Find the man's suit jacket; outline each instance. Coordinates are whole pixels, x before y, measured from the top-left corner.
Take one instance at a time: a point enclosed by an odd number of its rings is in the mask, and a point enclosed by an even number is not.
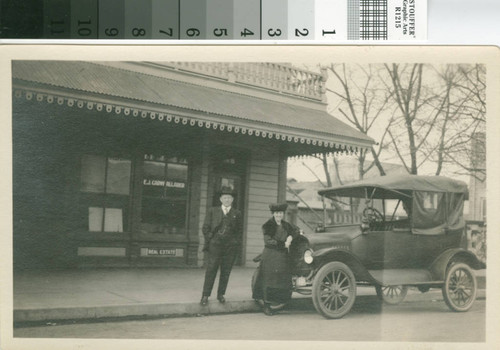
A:
[[[227,215],[229,220],[229,229],[225,236],[227,237],[219,237],[216,232],[221,228],[224,215],[221,206],[210,208],[206,215],[202,229],[205,239],[205,249],[208,249],[208,243],[213,239],[217,240],[224,239],[224,243],[235,245],[241,244],[243,233],[243,224],[242,215],[240,211],[232,207],[231,208]]]

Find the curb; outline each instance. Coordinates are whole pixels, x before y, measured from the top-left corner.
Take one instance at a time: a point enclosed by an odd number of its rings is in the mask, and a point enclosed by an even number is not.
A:
[[[150,304],[117,305],[109,306],[78,307],[56,308],[22,309],[14,310],[14,323],[44,323],[52,321],[102,321],[108,319],[133,318],[157,318],[197,316],[217,314],[259,312],[261,311],[260,307],[252,300],[246,300],[244,301],[228,301],[224,304],[216,303],[210,303],[206,306],[201,306],[198,302],[194,303]]]
[[[57,322],[62,323],[68,323],[101,322],[123,320],[164,318],[183,317],[191,317],[224,314],[241,313],[262,312],[260,307],[254,300],[244,300],[240,301],[227,301],[224,305],[217,302],[211,302],[206,306],[201,306],[198,302],[194,303],[130,304],[124,305],[81,307],[29,309],[20,309],[14,310],[14,327],[20,327],[31,325],[45,325]],[[443,301],[440,291],[421,294],[408,295],[405,302],[409,303],[418,302]],[[311,297],[299,297],[291,300],[289,309],[304,309],[312,307]],[[377,296],[368,295],[364,296],[358,296],[357,300],[362,304],[377,304]],[[486,299],[486,290],[478,290],[476,301]]]

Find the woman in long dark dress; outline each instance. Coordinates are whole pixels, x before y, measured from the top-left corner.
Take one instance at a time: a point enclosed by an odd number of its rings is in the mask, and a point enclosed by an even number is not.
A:
[[[288,249],[293,238],[297,237],[300,233],[299,229],[295,226],[283,220],[287,205],[285,202],[284,204],[271,204],[270,207],[273,217],[268,220],[262,227],[264,238],[265,247],[263,252],[261,261],[258,285],[259,290],[253,293],[263,298],[264,305],[264,314],[271,315],[277,310],[281,308],[288,302],[291,297],[292,289],[292,277],[288,260]]]

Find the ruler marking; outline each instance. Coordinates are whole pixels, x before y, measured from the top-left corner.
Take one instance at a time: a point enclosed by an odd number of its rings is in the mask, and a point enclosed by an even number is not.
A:
[[[288,28],[289,38],[296,40],[313,40],[315,36],[314,13],[314,1],[306,0],[288,0]]]
[[[127,39],[150,39],[152,36],[152,0],[125,0],[124,21],[124,31],[125,29],[124,37]]]
[[[284,40],[288,39],[288,10],[287,6],[288,4],[287,0],[262,0],[262,36],[264,40]]]
[[[185,0],[180,2],[180,26],[181,24],[180,37],[181,39],[196,40],[206,39],[206,0],[193,0],[185,1]]]
[[[98,39],[98,3],[97,5],[98,0],[71,0],[70,6],[71,18],[71,38],[78,39]]]
[[[44,0],[43,4],[44,20],[44,37],[50,39],[66,39],[70,38],[70,0]]]
[[[152,38],[155,39],[165,39],[163,40],[179,39],[179,0],[152,0]]]
[[[100,16],[99,21],[99,39],[124,39],[125,15],[125,0],[99,0],[99,12]]]
[[[261,37],[260,6],[260,0],[234,0],[234,38],[241,40],[259,40]]]
[[[207,27],[207,31],[206,35],[208,39],[212,39],[226,40],[234,38],[234,27],[233,23],[234,17],[234,4],[233,0],[207,0],[207,14],[206,19]]]
[[[55,39],[148,39],[171,40],[189,39],[200,40],[208,39],[243,40],[307,40],[324,41],[347,40],[351,41],[374,40],[425,40],[427,36],[427,1],[387,0],[113,0],[0,0],[0,38]]]

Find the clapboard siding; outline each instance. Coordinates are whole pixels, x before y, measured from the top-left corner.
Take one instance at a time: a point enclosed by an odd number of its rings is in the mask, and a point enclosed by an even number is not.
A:
[[[266,197],[271,196],[276,197],[278,193],[277,189],[267,189],[255,188],[255,187],[249,189],[249,196],[250,198],[255,197],[265,196]]]
[[[277,173],[274,175],[263,174],[257,173],[253,173],[255,174],[252,174],[253,181],[258,181],[258,182],[262,181],[265,182],[269,182],[276,183],[277,186],[278,175]]]
[[[279,172],[278,168],[273,168],[263,167],[259,165],[256,165],[254,169],[251,170],[255,173],[266,175],[276,176]]]
[[[264,246],[261,226],[269,219],[270,215],[268,207],[269,204],[277,201],[278,195],[279,167],[279,156],[277,148],[260,149],[253,152],[251,157],[248,181],[247,210],[246,241],[246,257],[245,266],[256,266],[252,260],[255,256],[261,253]]]
[[[268,219],[269,221],[270,216],[267,216],[262,223],[247,225],[247,230],[254,231],[260,231],[258,232],[262,233],[262,226]]]
[[[266,204],[260,204],[255,208],[259,208],[257,209],[252,209],[250,206],[248,209],[247,217],[265,218],[269,218],[270,211],[268,210],[267,201]]]
[[[203,253],[204,241],[204,237],[201,229],[206,215],[207,210],[208,198],[208,162],[207,150],[208,149],[204,148],[203,153],[203,160],[201,166],[201,184],[200,188],[201,192],[200,194],[199,223],[199,241],[200,243],[198,249],[198,266],[203,266],[204,252]]]
[[[272,202],[276,200],[278,192],[276,191],[263,190],[260,194],[253,194],[253,193],[248,196],[249,203],[269,203],[270,200]]]
[[[279,168],[279,163],[273,160],[269,161],[262,157],[259,158],[261,159],[256,158],[260,156],[261,155],[257,153],[263,153],[262,151],[256,151],[253,153],[257,156],[253,158],[259,163],[256,163],[256,166],[265,168],[269,168],[278,170]],[[264,154],[264,157],[267,155],[265,154]],[[264,152],[264,153],[268,153],[266,152],[268,151]]]
[[[251,252],[253,253],[258,252],[260,253],[264,247],[264,242],[262,237],[259,238],[261,239],[253,241],[252,243],[247,245],[247,252]],[[252,258],[253,260],[253,257]]]
[[[276,184],[273,182],[258,182],[254,184],[254,188],[257,189],[275,190],[276,190]]]

